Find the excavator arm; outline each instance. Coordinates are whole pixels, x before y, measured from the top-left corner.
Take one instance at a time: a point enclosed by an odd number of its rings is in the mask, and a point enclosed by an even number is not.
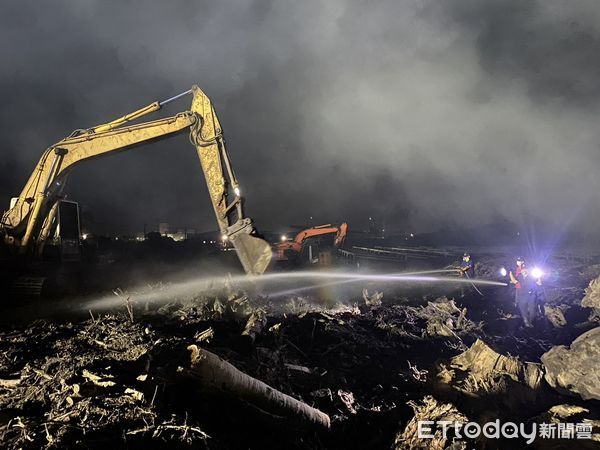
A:
[[[329,224],[325,225],[317,226],[303,230],[297,234],[294,240],[294,243],[300,246],[304,243],[305,240],[314,237],[329,234],[335,234],[334,247],[340,247],[343,243],[347,233],[347,223],[342,223],[339,227]]]
[[[305,229],[299,232],[291,242],[282,242],[275,245],[275,248],[278,260],[283,260],[287,259],[286,252],[291,250],[297,253],[301,252],[306,240],[315,237],[331,234],[335,234],[334,245],[337,248],[341,247],[345,240],[347,232],[347,223],[342,223],[339,227],[330,224],[317,226]]]
[[[0,227],[8,243],[19,248],[20,253],[26,253],[37,246],[43,245],[56,209],[56,202],[60,199],[70,170],[82,161],[133,148],[139,145],[174,135],[188,130],[191,142],[196,148],[199,157],[220,232],[232,242],[244,269],[249,274],[262,274],[271,261],[272,253],[269,244],[258,236],[251,219],[244,216],[243,201],[238,182],[233,171],[225,145],[222,129],[211,102],[200,88],[193,86],[191,90],[163,102],[156,102],[113,121],[87,130],[77,130],[70,136],[60,141],[46,150],[12,208],[3,215]],[[188,93],[193,95],[191,109],[171,117],[129,126],[123,125],[159,109],[166,104]],[[234,199],[229,202],[230,195]]]

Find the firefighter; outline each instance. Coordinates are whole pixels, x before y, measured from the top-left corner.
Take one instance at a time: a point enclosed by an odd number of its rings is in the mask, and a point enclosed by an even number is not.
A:
[[[465,252],[463,256],[462,260],[460,264],[460,271],[461,277],[470,278],[475,278],[475,265],[472,259],[470,254]]]
[[[509,271],[508,275],[510,283],[514,285],[516,291],[519,285],[518,280],[521,275],[521,271],[525,268],[525,260],[521,257],[517,257],[516,261],[516,265],[514,269]],[[517,298],[517,294],[515,291],[515,306],[518,306]]]
[[[461,261],[459,269],[459,274],[461,278],[471,279],[475,277],[475,264],[470,254],[465,252]],[[461,282],[461,297],[465,297],[465,284]]]
[[[536,279],[526,265],[525,260],[521,257],[517,258],[515,269],[509,272],[510,281],[515,287],[515,303],[518,308],[522,318],[524,326],[528,328],[533,326],[533,322],[536,316],[537,302],[537,288],[541,283],[541,278]]]

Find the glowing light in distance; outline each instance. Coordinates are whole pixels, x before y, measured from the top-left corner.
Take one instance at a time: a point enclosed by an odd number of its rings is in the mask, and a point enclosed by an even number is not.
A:
[[[536,267],[534,267],[531,272],[533,277],[537,279],[537,278],[541,278],[544,274],[544,273],[540,268]]]

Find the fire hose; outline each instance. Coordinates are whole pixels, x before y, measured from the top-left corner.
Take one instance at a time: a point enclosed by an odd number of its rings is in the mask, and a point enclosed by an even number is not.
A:
[[[483,294],[476,286],[471,280],[467,272],[464,272],[468,280],[469,278],[470,282],[470,283],[475,290],[483,297],[484,296]]]
[[[460,268],[459,268],[454,267],[453,269],[452,266],[447,266],[445,269],[451,268],[452,271],[455,272],[460,273],[465,275],[471,285],[479,295],[483,297],[484,295],[471,280],[467,272],[462,271]]]

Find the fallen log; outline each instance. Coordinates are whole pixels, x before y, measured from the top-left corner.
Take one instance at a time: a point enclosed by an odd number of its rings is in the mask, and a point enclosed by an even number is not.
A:
[[[309,405],[271,387],[265,383],[242,372],[231,364],[214,354],[191,344],[188,348],[191,352],[191,368],[182,370],[182,375],[191,380],[197,385],[199,391],[215,394],[225,394],[238,399],[243,400],[271,414],[291,418],[298,418],[326,428],[330,428],[330,419],[328,415]]]
[[[21,378],[16,378],[18,379],[0,379],[0,388],[8,389],[12,389],[16,388],[20,384],[22,380]]]

